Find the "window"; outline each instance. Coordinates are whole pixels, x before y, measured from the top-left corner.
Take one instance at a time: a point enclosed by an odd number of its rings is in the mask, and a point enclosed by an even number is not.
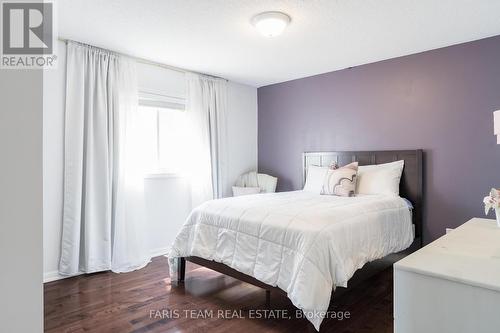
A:
[[[188,131],[187,126],[186,112],[180,109],[163,106],[159,106],[143,105],[146,103],[140,103],[139,110],[141,125],[143,151],[150,174],[180,174],[183,170],[183,165],[184,161]]]

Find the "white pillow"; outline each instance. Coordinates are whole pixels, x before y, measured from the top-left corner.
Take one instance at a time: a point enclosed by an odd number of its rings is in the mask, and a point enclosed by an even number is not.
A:
[[[322,167],[311,165],[308,168],[307,172],[306,181],[303,190],[307,192],[318,193],[316,194],[321,194],[324,182],[327,172],[329,168],[327,167]]]
[[[375,165],[359,166],[358,170],[356,188],[356,194],[380,194],[399,195],[399,186],[404,164],[404,160],[394,162]]]
[[[243,187],[233,186],[232,188],[234,197],[239,196],[245,195],[256,194],[260,193],[261,190],[260,187]]]

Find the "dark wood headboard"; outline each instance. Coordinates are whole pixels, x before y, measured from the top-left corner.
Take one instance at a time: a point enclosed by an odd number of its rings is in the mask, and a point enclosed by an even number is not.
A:
[[[303,153],[303,182],[305,182],[305,178],[307,174],[307,169],[309,165],[324,166],[329,166],[332,162],[336,162],[340,166],[348,164],[352,162],[358,161],[360,165],[381,164],[400,160],[404,160],[404,167],[400,185],[400,196],[409,200],[414,205],[413,216],[413,222],[415,226],[415,236],[421,243],[422,237],[422,196],[423,192],[422,169],[422,150],[417,150],[372,151],[350,151],[328,152],[307,152]]]

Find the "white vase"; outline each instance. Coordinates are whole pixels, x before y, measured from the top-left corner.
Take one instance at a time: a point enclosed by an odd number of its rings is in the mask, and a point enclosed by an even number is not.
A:
[[[500,229],[500,208],[495,208],[496,218],[497,225]]]

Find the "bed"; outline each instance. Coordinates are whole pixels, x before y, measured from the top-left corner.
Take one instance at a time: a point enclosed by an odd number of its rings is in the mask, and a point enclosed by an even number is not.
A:
[[[326,152],[311,152],[303,154],[303,180],[310,165],[327,166],[333,162],[343,165],[357,160],[360,165],[378,164],[400,160],[404,160],[405,164],[400,184],[400,197],[381,195],[365,195],[353,197],[337,197],[297,191],[263,194],[221,199],[209,201],[194,209],[176,238],[169,256],[170,269],[178,281],[183,281],[185,273],[185,260],[207,267],[266,289],[284,291],[295,306],[303,310],[307,318],[318,331],[330,303],[332,292],[338,287],[347,287],[357,270],[370,268],[367,264],[376,262],[407,249],[415,249],[421,246],[422,150],[402,151]]]

